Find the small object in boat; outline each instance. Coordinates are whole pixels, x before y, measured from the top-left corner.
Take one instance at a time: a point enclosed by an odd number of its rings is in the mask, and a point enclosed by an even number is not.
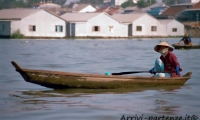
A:
[[[105,75],[111,75],[111,73],[109,72],[105,72]]]

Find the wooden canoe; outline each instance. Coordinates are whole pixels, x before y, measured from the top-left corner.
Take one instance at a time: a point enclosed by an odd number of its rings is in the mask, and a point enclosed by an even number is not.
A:
[[[172,46],[176,49],[200,49],[200,45],[191,45],[177,44],[172,44]]]
[[[98,89],[102,89],[129,88],[144,87],[165,86],[169,86],[184,85],[185,82],[189,79],[191,78],[192,72],[187,72],[184,76],[175,78],[167,78],[151,77],[131,76],[126,76],[110,75],[110,76],[98,74],[86,74],[82,73],[64,72],[56,71],[42,70],[38,70],[21,68],[16,62],[12,61],[11,63],[15,68],[17,72],[19,72],[24,79],[25,81],[43,86],[50,88],[57,89],[77,88]]]

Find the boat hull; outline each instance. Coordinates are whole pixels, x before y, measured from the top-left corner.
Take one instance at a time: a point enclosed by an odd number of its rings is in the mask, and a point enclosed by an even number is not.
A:
[[[190,45],[176,44],[172,44],[172,46],[176,49],[200,49],[200,45]]]
[[[97,89],[107,89],[126,88],[147,87],[167,86],[171,86],[184,85],[185,82],[190,78],[192,73],[188,72],[185,76],[181,77],[173,78],[167,78],[151,77],[131,76],[121,76],[113,75],[109,76],[98,74],[86,74],[80,73],[64,72],[54,71],[40,70],[26,69],[19,67],[18,63],[12,62],[13,66],[15,67],[17,72],[19,72],[24,79],[25,81],[29,82],[43,86],[50,88],[57,89],[78,88]]]

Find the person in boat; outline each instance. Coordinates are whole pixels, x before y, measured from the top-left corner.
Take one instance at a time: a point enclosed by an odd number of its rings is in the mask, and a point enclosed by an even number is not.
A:
[[[155,46],[154,49],[157,52],[161,54],[160,58],[155,61],[155,66],[150,70],[148,71],[152,74],[154,74],[154,76],[159,77],[179,77],[181,76],[180,73],[182,70],[180,67],[180,65],[176,56],[173,52],[172,54],[173,48],[174,47],[172,47],[166,42],[161,42]]]
[[[178,43],[179,45],[181,41],[183,41],[185,45],[192,45],[192,43],[191,38],[187,35],[189,34],[185,34],[185,35]]]

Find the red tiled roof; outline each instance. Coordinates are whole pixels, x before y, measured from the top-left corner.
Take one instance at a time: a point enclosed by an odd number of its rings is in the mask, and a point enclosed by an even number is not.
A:
[[[200,2],[199,2],[195,4],[191,9],[199,9],[200,7]]]
[[[192,27],[200,27],[200,22],[195,22],[197,21],[193,22],[182,22],[184,25]]]
[[[165,10],[161,15],[162,16],[174,16],[175,17],[176,16],[184,10],[186,9],[186,6],[174,6],[172,7],[171,7]]]
[[[119,8],[109,7],[106,7],[98,9],[94,12],[105,12],[111,15],[118,11],[119,10],[121,9]]]
[[[119,8],[110,8],[108,12],[107,10],[107,13],[112,15],[113,14],[119,10]]]
[[[110,7],[102,7],[104,8],[97,9],[95,12],[104,12]]]
[[[79,4],[72,9],[75,11],[79,11],[85,8],[91,4]]]
[[[7,20],[17,19],[20,20],[30,15],[34,14],[39,11],[41,11],[44,9],[20,9],[22,8],[18,9],[13,9],[15,8],[11,9],[4,9],[0,10],[0,19]]]

